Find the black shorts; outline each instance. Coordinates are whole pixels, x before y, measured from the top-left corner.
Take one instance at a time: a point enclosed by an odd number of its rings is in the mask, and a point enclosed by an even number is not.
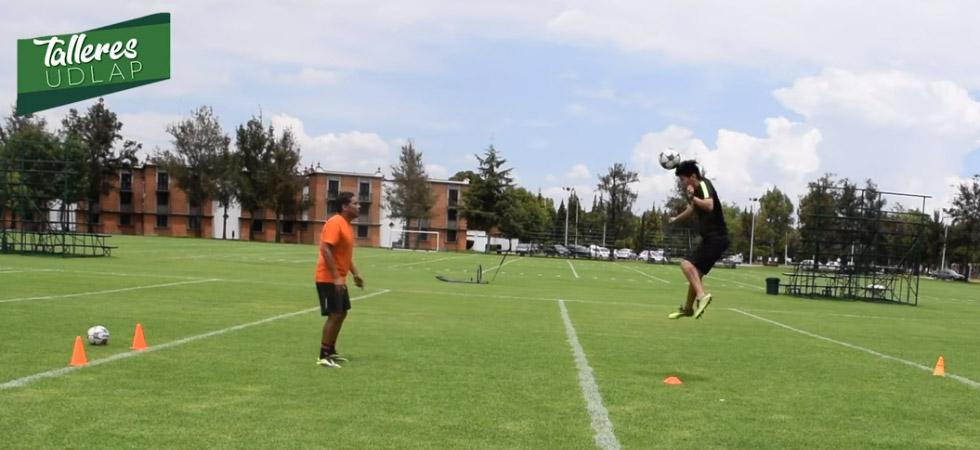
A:
[[[721,257],[725,251],[729,248],[730,242],[727,235],[704,237],[692,256],[687,258],[700,272],[702,276],[707,275],[714,265]]]
[[[332,282],[316,282],[317,293],[318,293],[320,307],[322,316],[327,316],[331,313],[345,313],[352,308],[348,290],[345,285],[342,291],[338,293],[337,289]]]

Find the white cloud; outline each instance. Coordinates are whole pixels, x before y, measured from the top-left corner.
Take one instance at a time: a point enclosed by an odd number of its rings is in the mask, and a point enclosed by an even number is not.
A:
[[[576,103],[571,104],[567,104],[565,108],[565,112],[569,114],[578,116],[587,114],[588,110],[584,105]]]
[[[887,67],[931,75],[941,75],[971,87],[980,86],[980,61],[962,56],[971,54],[980,32],[975,26],[980,4],[944,1],[926,3],[913,1],[870,1],[857,3],[841,0],[814,2],[794,2],[702,0],[687,2],[647,2],[638,0],[609,3],[572,2],[551,17],[546,26],[553,38],[576,45],[613,47],[626,52],[650,52],[660,54],[670,60],[689,63],[724,63],[757,68],[771,73],[816,66],[847,67],[862,70]]]
[[[334,84],[342,78],[342,74],[338,71],[325,70],[312,68],[303,68],[298,75],[298,80],[306,84],[313,85],[327,85]]]
[[[294,133],[301,148],[303,166],[320,164],[325,170],[374,174],[379,167],[384,171],[392,162],[392,150],[389,144],[376,134],[357,131],[344,132],[339,134],[331,133],[315,136],[308,134],[301,120],[284,114],[271,116],[272,125],[278,130],[289,128]]]
[[[545,177],[545,181],[549,183],[556,183],[558,182],[558,178],[555,176],[551,174],[550,174]]]
[[[570,171],[566,173],[565,178],[573,182],[578,181],[587,181],[591,180],[592,176],[588,168],[585,164],[580,163],[573,166]]]
[[[719,130],[714,149],[710,148],[690,130],[671,125],[660,132],[646,134],[634,148],[632,159],[634,168],[638,171],[640,180],[636,188],[639,195],[634,210],[646,210],[655,204],[662,208],[664,201],[673,191],[677,179],[672,172],[659,167],[659,154],[670,146],[685,158],[698,160],[706,177],[714,181],[723,202],[747,205],[747,199],[762,194],[768,187],[775,186],[794,199],[805,190],[806,182],[816,174],[820,161],[816,151],[821,139],[820,132],[805,125],[791,122],[784,118],[767,119],[767,136],[757,137],[736,131]]]
[[[827,70],[820,75],[799,80],[790,87],[778,90],[773,93],[784,105],[807,118],[807,124],[820,130],[823,140],[820,146],[821,172],[832,172],[863,185],[865,179],[871,178],[881,190],[933,196],[926,205],[927,211],[948,206],[948,176],[960,174],[964,168],[964,158],[975,149],[980,138],[980,103],[971,98],[965,89],[949,81],[936,81],[894,71],[884,72],[856,73],[840,70]],[[911,199],[902,200],[905,207],[921,207],[921,204],[909,205]]]
[[[447,179],[450,175],[448,169],[438,164],[426,164],[425,166],[426,172],[429,178],[442,179]]]

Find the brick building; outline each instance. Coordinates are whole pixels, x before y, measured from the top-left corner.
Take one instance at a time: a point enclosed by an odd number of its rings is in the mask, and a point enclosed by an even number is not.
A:
[[[196,229],[200,228],[202,238],[212,235],[212,202],[208,201],[201,205],[189,205],[186,193],[176,187],[176,181],[171,178],[168,173],[157,166],[148,164],[144,166],[121,170],[118,178],[113,180],[113,190],[107,195],[102,197],[99,203],[91,206],[94,213],[89,217],[80,211],[78,221],[82,223],[89,221],[96,224],[94,230],[101,233],[155,236],[195,236]],[[195,215],[202,207],[200,223]],[[83,202],[78,210],[87,210]]]

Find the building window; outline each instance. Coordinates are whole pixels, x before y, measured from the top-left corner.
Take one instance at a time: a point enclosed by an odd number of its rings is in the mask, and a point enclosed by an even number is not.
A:
[[[327,218],[328,218],[340,212],[336,202],[332,200],[328,200],[327,203]]]
[[[368,238],[369,234],[369,227],[366,225],[358,225],[357,228],[357,238],[363,239]]]
[[[91,213],[89,214],[88,215],[90,224],[99,224],[100,222],[100,214],[96,213]]]
[[[188,218],[188,222],[187,229],[190,230],[196,230],[199,228],[199,224],[198,217],[193,216],[189,216]]]
[[[157,191],[169,191],[169,185],[170,181],[168,173],[157,173]]]
[[[294,232],[294,222],[292,221],[282,221],[281,224],[281,233],[286,234],[293,234]]]
[[[458,215],[458,211],[455,209],[451,209],[447,211],[447,220],[450,221],[457,221]]]
[[[167,192],[157,192],[156,195],[157,202],[157,206],[169,206],[169,193]]]
[[[328,179],[328,191],[327,193],[328,199],[336,198],[338,196],[340,188],[340,179]]]
[[[127,192],[128,191],[122,191],[120,194],[120,201],[122,206],[131,206],[132,204],[133,193],[131,191]]]
[[[128,213],[125,213],[120,215],[119,225],[122,226],[132,226],[132,215]]]
[[[169,216],[165,215],[157,215],[156,218],[156,227],[159,228],[168,228],[169,226]]]
[[[363,202],[366,203],[371,201],[371,191],[369,182],[361,181],[360,183],[359,181],[358,198],[359,202]]]
[[[428,240],[429,234],[427,233],[419,233],[418,235],[417,233],[418,239],[418,241],[423,242],[429,241]]]
[[[457,189],[450,189],[448,194],[448,206],[453,207],[458,205],[459,199],[459,190]]]
[[[447,233],[446,238],[446,242],[453,243],[457,242],[457,230],[448,230]]]
[[[260,233],[264,231],[264,220],[254,219],[253,218],[251,226],[251,230],[254,232],[260,232]]]
[[[121,173],[121,191],[132,191],[132,173]]]

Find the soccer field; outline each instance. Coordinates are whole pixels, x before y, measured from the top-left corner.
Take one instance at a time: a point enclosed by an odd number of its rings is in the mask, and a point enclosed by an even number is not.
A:
[[[767,268],[714,269],[705,281],[715,300],[702,319],[666,320],[688,289],[678,267],[640,263],[509,257],[491,285],[440,283],[434,275],[470,279],[479,264],[490,279],[501,256],[355,249],[355,262],[367,282],[365,291],[351,290],[355,300],[337,346],[351,361],[338,370],[315,366],[322,324],[313,283],[316,250],[314,246],[187,239],[115,236],[113,257],[85,259],[2,255],[0,263],[0,449],[124,448],[593,449],[980,449],[980,286],[923,279],[918,307],[765,295],[764,279],[781,271]],[[85,346],[89,365],[68,369],[75,337],[99,323],[112,332],[108,346]],[[141,323],[149,350],[130,351],[136,323]],[[946,378],[932,375],[938,356],[945,357]],[[663,384],[670,375],[680,378],[682,386]]]

